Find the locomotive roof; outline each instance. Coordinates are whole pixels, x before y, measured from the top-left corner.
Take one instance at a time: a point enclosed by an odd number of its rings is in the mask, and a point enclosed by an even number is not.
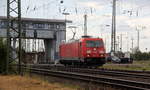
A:
[[[74,39],[71,39],[67,42],[63,42],[62,44],[75,42],[82,42],[82,40],[86,40],[84,39],[88,40],[101,39],[102,41],[102,38],[95,38],[91,37],[89,38],[85,37],[87,38]]]
[[[80,38],[83,39],[89,40],[88,39],[90,40],[95,39],[103,39],[98,37],[97,38],[95,37],[96,38],[92,37],[90,38]]]
[[[62,42],[65,43],[70,43],[74,42],[81,41],[84,39],[101,39],[103,38],[89,36],[81,36],[81,38],[79,39],[71,39],[67,41],[69,42]]]

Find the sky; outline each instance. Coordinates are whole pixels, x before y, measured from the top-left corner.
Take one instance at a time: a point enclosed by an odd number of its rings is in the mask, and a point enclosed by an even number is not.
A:
[[[111,39],[110,41],[111,31],[111,25],[112,5],[112,0],[63,0],[63,3],[60,3],[61,0],[22,0],[22,17],[38,18],[55,19],[65,19],[65,16],[61,13],[68,13],[71,15],[67,15],[66,18],[67,20],[71,20],[74,22],[70,24],[67,24],[67,27],[71,26],[75,26],[77,27],[76,32],[76,34],[75,38],[78,39],[83,35],[83,21],[84,23],[83,14],[87,14],[88,18],[87,19],[88,35],[90,35],[96,37],[102,37],[104,40],[106,47],[107,52],[110,51],[110,45]],[[150,0],[117,0],[116,24],[117,38],[117,43],[120,43],[120,37],[122,33],[123,47],[123,51],[130,51],[132,47],[132,38],[133,40],[133,47],[135,48],[137,45],[137,31],[136,29],[140,30],[140,50],[144,52],[149,51],[150,51],[150,14],[149,10],[150,8],[149,3],[150,5]],[[6,0],[0,0],[0,15],[5,17],[6,13]],[[67,28],[67,40],[71,39],[73,35],[72,31],[76,31],[74,29]]]

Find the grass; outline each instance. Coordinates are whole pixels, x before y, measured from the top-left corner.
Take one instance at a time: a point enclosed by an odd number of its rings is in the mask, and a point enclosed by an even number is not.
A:
[[[139,70],[146,71],[150,71],[150,60],[144,60],[146,61],[142,60],[144,61],[134,61],[133,64],[116,64],[108,63],[104,65],[101,67],[100,68],[114,69],[125,70]]]
[[[40,79],[36,78],[38,79],[27,77],[26,76],[24,77],[12,75],[8,76],[0,76],[0,90],[77,90],[69,87],[66,87],[66,86],[56,83],[49,83]]]

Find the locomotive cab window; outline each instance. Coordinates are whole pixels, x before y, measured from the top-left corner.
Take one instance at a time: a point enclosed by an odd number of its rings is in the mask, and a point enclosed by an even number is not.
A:
[[[87,40],[86,43],[86,47],[99,47],[103,46],[103,42],[99,40],[91,41],[93,40]]]

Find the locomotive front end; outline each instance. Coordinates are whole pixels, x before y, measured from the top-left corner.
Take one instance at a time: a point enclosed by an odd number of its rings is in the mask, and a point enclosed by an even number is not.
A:
[[[83,53],[84,61],[89,65],[103,65],[105,62],[105,57],[106,57],[104,44],[102,39],[98,38],[87,38],[83,40],[82,55]]]

